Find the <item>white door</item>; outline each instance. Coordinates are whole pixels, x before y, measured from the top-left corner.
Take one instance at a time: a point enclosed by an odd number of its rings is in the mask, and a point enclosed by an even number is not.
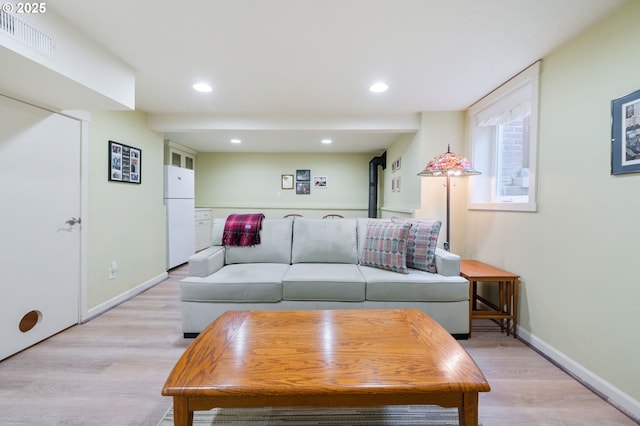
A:
[[[81,122],[77,120],[20,102],[0,95],[0,360],[36,343],[78,322],[79,316],[80,269],[80,224],[75,224],[71,218],[78,218],[80,213],[80,174]]]

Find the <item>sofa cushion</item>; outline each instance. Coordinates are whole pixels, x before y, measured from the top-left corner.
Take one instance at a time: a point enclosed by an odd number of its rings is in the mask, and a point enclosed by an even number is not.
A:
[[[397,223],[373,222],[368,222],[367,230],[362,257],[360,264],[367,266],[383,269],[403,274],[407,274],[406,257],[406,245],[408,233],[411,225],[407,223]]]
[[[260,232],[261,243],[255,246],[247,247],[230,246],[226,247],[226,264],[247,263],[281,263],[290,264],[291,260],[292,222],[291,218],[283,218],[281,219],[265,219],[262,223],[262,229]]]
[[[392,223],[407,223],[411,224],[407,239],[406,260],[406,264],[408,268],[418,269],[429,272],[436,273],[437,271],[435,263],[435,253],[439,234],[442,222],[434,219],[428,219],[420,220],[416,219],[392,218]]]
[[[356,264],[330,264],[298,263],[291,266],[283,278],[283,300],[360,301],[365,301],[365,281]]]
[[[461,276],[445,276],[414,269],[408,269],[408,274],[399,274],[385,270],[360,265],[359,269],[366,281],[366,299],[374,301],[405,301],[444,302],[465,301],[469,300],[469,282]]]
[[[242,264],[228,265],[208,277],[189,277],[181,280],[180,289],[182,301],[212,302],[279,302],[282,298],[282,280],[290,265],[271,263],[254,263],[252,264]]]
[[[297,218],[293,225],[292,263],[338,263],[357,264],[358,260],[357,253],[356,219],[319,219]]]

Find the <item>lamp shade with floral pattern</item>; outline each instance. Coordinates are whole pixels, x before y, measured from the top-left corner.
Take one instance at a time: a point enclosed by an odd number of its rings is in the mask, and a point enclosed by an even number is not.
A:
[[[424,170],[417,174],[420,176],[443,176],[445,173],[451,176],[464,176],[481,174],[474,169],[470,161],[460,154],[452,153],[449,146],[448,151],[435,157],[429,161]]]

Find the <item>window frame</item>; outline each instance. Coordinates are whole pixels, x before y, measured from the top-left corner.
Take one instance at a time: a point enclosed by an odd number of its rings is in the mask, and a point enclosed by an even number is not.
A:
[[[481,171],[483,175],[475,176],[469,180],[469,192],[468,209],[473,210],[489,210],[533,212],[537,212],[537,159],[539,84],[540,62],[538,61],[471,106],[467,111],[469,143],[472,154],[472,162],[477,170]],[[499,110],[503,105],[516,106],[518,101],[517,96],[526,93],[530,104],[528,153],[529,163],[529,192],[527,196],[498,196],[497,187],[498,183],[497,171],[497,165],[500,155],[497,140],[498,125],[488,126],[484,130],[477,124],[480,115],[493,107]]]

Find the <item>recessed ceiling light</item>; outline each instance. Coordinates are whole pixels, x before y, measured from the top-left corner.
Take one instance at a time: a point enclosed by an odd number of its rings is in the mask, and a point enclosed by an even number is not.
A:
[[[231,139],[230,142],[234,144],[240,144],[242,141],[239,139]]]
[[[323,139],[321,142],[324,144],[331,144],[332,142],[332,140],[330,139]]]
[[[211,92],[212,91],[212,87],[209,84],[201,82],[193,85],[193,88],[197,91],[205,93]]]
[[[386,83],[382,82],[377,82],[370,86],[369,90],[374,93],[379,93],[384,92],[388,90],[388,86]]]

